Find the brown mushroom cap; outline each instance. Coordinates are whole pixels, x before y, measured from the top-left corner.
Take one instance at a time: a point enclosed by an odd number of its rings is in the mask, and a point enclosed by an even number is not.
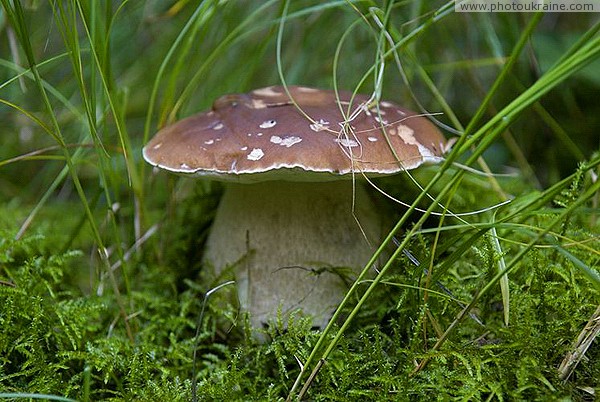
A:
[[[280,85],[255,90],[247,94],[225,95],[214,102],[212,110],[194,115],[162,129],[143,149],[143,157],[152,165],[180,174],[209,177],[221,180],[254,181],[277,179],[298,181],[329,180],[354,172],[375,175],[391,174],[418,167],[425,162],[437,162],[444,151],[446,142],[439,130],[426,118],[389,102],[367,104],[369,97],[342,91],[337,99],[334,91],[295,86],[287,87],[292,99]]]

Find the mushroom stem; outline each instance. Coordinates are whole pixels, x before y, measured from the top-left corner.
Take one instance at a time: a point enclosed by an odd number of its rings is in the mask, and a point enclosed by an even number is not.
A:
[[[312,317],[314,326],[324,327],[343,298],[350,284],[368,261],[374,250],[367,239],[375,246],[381,233],[381,221],[362,184],[357,182],[354,197],[351,180],[346,181],[309,183],[275,181],[252,184],[228,184],[219,206],[207,244],[205,266],[214,268],[215,277],[221,276],[228,267],[232,267],[237,285],[239,302],[243,310],[249,312],[252,325],[258,328],[281,313],[285,316],[298,309]]]

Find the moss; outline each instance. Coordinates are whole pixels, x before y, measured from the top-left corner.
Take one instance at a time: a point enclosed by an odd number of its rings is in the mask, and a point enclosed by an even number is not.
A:
[[[0,400],[30,400],[32,393],[47,400],[113,401],[218,400],[285,400],[311,354],[309,373],[328,346],[331,353],[306,391],[305,400],[393,400],[588,401],[600,391],[600,350],[596,339],[567,381],[560,380],[557,369],[600,303],[598,192],[598,80],[577,67],[597,62],[600,49],[597,33],[580,40],[584,50],[568,47],[596,28],[592,15],[547,15],[534,24],[536,16],[453,14],[449,2],[396,2],[293,1],[284,19],[282,2],[109,2],[13,2],[2,0],[2,29],[15,39],[0,41],[0,85]],[[371,283],[361,283],[328,333],[314,331],[308,318],[279,319],[259,334],[268,341],[260,343],[234,301],[224,300],[201,280],[203,244],[219,197],[219,185],[156,174],[143,162],[139,150],[150,134],[168,122],[206,108],[218,96],[279,83],[283,77],[289,83],[350,89],[362,82],[359,92],[381,91],[382,98],[423,109],[451,128],[445,134],[462,133],[467,122],[478,128],[502,116],[498,124],[468,132],[469,147],[455,146],[457,162],[464,163],[475,153],[481,154],[493,172],[514,174],[510,177],[490,177],[450,166],[428,193],[454,213],[480,211],[454,218],[442,207],[419,225],[423,212],[413,213],[383,252],[390,256],[406,238],[407,245],[360,308],[352,311]],[[409,177],[378,179],[377,184],[388,194],[410,206],[421,191]],[[407,208],[383,196],[377,202],[390,227],[403,218]],[[498,277],[503,261],[508,268],[509,323],[504,323],[504,298]],[[424,187],[441,171],[439,166],[419,170],[413,177]],[[508,57],[528,27],[528,47],[515,60]],[[565,38],[553,52],[540,53],[549,38]],[[543,75],[561,58],[571,63],[551,76]],[[502,84],[491,92],[492,84],[512,61]],[[416,207],[427,209],[432,198],[423,197]],[[481,120],[471,121],[487,98]],[[511,204],[488,208],[509,197]],[[390,38],[398,53],[377,54],[391,49]]]
[[[245,337],[240,328],[225,336],[214,324],[219,315],[233,313],[209,309],[197,328],[203,298],[192,282],[183,292],[177,288],[178,276],[158,265],[140,265],[130,293],[124,300],[133,339],[127,335],[115,296],[109,288],[99,295],[84,294],[75,283],[65,280],[65,272],[83,268],[81,252],[53,255],[46,253],[52,240],[44,233],[10,241],[15,232],[3,231],[1,252],[2,270],[0,325],[0,382],[3,392],[36,392],[92,400],[188,400],[191,396],[195,333],[199,331],[195,366],[198,400],[273,400],[285,397],[318,336],[306,318],[273,325],[265,334],[272,340],[264,344]],[[542,249],[530,253],[521,263],[522,268],[510,277],[511,301],[510,326],[504,326],[497,295],[483,301],[476,310],[477,319],[466,319],[442,349],[428,352],[435,341],[435,326],[447,327],[461,308],[448,298],[431,296],[425,305],[422,290],[392,284],[419,285],[423,271],[399,267],[389,280],[386,290],[367,302],[361,315],[323,367],[308,391],[310,400],[401,400],[430,399],[555,400],[581,393],[576,387],[599,387],[600,364],[597,359],[583,360],[571,382],[559,381],[556,367],[597,305],[600,295],[573,264]],[[465,257],[455,275],[443,278],[439,284],[460,300],[485,283],[487,275],[475,275],[493,254],[483,237]],[[415,363],[427,357],[428,365],[415,374]]]

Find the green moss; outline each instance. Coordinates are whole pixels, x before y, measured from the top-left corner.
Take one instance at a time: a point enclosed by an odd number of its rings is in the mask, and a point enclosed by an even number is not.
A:
[[[257,0],[241,2],[13,2],[1,0],[0,27],[15,39],[0,41],[0,285],[0,400],[49,399],[139,401],[238,400],[285,400],[310,356],[295,396],[326,349],[329,354],[305,393],[306,401],[451,400],[592,400],[600,390],[600,349],[594,341],[568,380],[560,380],[557,369],[600,303],[598,183],[598,80],[580,67],[597,65],[600,44],[593,15],[548,15],[536,22],[535,15],[453,13],[445,2],[401,1],[293,1],[282,18],[285,3]],[[312,329],[309,318],[278,319],[262,332],[251,328],[235,302],[219,291],[206,298],[214,285],[201,281],[203,245],[219,198],[220,185],[153,173],[141,158],[140,148],[150,135],[169,121],[207,108],[217,96],[278,83],[284,77],[288,84],[354,89],[362,79],[361,92],[381,91],[382,97],[424,110],[451,127],[445,134],[460,133],[489,98],[474,127],[496,123],[468,133],[469,146],[455,144],[457,162],[466,163],[473,154],[481,154],[493,172],[519,174],[492,178],[449,166],[428,193],[454,213],[480,211],[455,218],[441,207],[422,222],[423,212],[403,215],[422,191],[407,175],[376,180],[385,193],[407,204],[402,207],[383,195],[376,200],[389,227],[404,218],[402,230],[383,252],[390,256],[406,238],[406,246],[372,291],[367,280],[350,296],[338,319],[326,334]],[[413,176],[423,188],[436,179],[440,165],[421,169]],[[507,268],[509,301],[500,289],[500,267]],[[524,51],[511,58],[522,35],[529,39]],[[427,210],[432,199],[424,196],[415,206]],[[562,58],[570,63],[557,71],[550,68]],[[560,46],[545,53],[550,36]],[[508,197],[513,202],[500,208],[488,209]],[[356,311],[352,309],[367,291],[370,295]],[[494,80],[506,72],[501,85],[492,90]],[[506,326],[504,303],[511,305]]]
[[[447,327],[461,307],[447,298],[430,295],[428,304],[423,304],[423,291],[392,284],[418,284],[423,273],[399,264],[397,270],[406,274],[391,276],[385,289],[365,305],[364,314],[342,340],[311,386],[308,395],[311,400],[383,400],[446,399],[551,400],[576,394],[578,385],[598,387],[600,364],[596,358],[582,361],[572,382],[559,381],[556,368],[599,301],[600,296],[575,267],[541,248],[529,254],[510,281],[511,295],[510,326],[504,327],[497,294],[481,302],[475,313],[482,324],[467,318],[441,350],[427,352],[436,340],[432,319],[441,327]],[[113,293],[108,289],[101,295],[83,294],[76,285],[64,280],[66,271],[81,269],[82,253],[72,251],[62,255],[44,255],[50,239],[42,234],[13,241],[11,232],[4,231],[1,250],[2,272],[0,324],[0,382],[3,392],[31,392],[61,395],[76,399],[155,400],[190,400],[195,335],[202,298],[193,287],[177,291],[177,275],[159,266],[141,266],[125,303],[134,339],[128,337]],[[274,326],[266,332],[271,341],[264,344],[243,337],[243,331],[232,337],[213,325],[217,316],[228,312],[209,310],[199,327],[196,368],[198,400],[273,400],[285,397],[318,336],[306,318]],[[476,275],[493,253],[483,237],[453,276],[442,278],[443,284],[455,297],[463,298],[486,281],[486,275]],[[426,357],[430,359],[426,367],[414,374],[414,364]],[[239,339],[237,344],[226,339]]]

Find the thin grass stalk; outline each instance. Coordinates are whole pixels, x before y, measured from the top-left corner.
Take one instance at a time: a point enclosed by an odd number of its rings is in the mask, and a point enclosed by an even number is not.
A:
[[[263,11],[269,8],[279,0],[269,0],[256,9],[256,10],[237,26],[217,45],[205,59],[191,78],[188,83],[182,91],[169,114],[167,121],[172,121],[182,106],[191,96],[192,92],[196,90],[201,79],[211,65],[228,47],[241,40],[248,35],[263,27],[264,22],[261,22],[257,25],[252,26]]]
[[[63,397],[56,395],[37,393],[29,393],[17,392],[13,393],[9,392],[5,393],[0,393],[0,398],[13,399],[28,399],[41,400],[61,402],[77,402],[77,400]]]
[[[6,67],[16,72],[16,75],[0,84],[0,90],[7,87],[15,81],[21,80],[24,77],[33,81],[34,78],[29,68],[25,68],[9,61],[0,59],[0,66]],[[42,83],[47,92],[53,96],[69,110],[77,119],[81,119],[82,115],[79,111],[67,98],[48,82],[42,79]],[[62,53],[38,63],[38,68],[46,66],[54,62],[59,62],[61,58],[69,56],[67,53]],[[55,134],[46,127],[42,127],[46,133],[52,136]],[[6,104],[16,109],[23,113],[23,109],[18,108],[13,104],[8,103]],[[9,102],[0,99],[1,102]],[[27,117],[31,119],[28,115]]]
[[[500,288],[501,292],[503,309],[504,321],[505,326],[509,326],[510,314],[510,297],[509,280],[508,275],[503,275],[500,280]],[[498,271],[503,272],[506,270],[506,266],[503,253],[497,233],[495,225],[490,228],[491,234],[491,238],[492,246],[494,250],[497,260]]]
[[[141,187],[140,181],[140,177],[134,162],[136,160],[132,157],[133,151],[128,133],[127,132],[125,124],[117,108],[117,102],[114,98],[109,80],[110,74],[103,73],[103,64],[100,59],[99,53],[94,44],[93,37],[80,4],[78,2],[78,11],[81,17],[82,23],[90,43],[91,51],[96,67],[101,73],[98,75],[102,84],[103,91],[115,121],[117,132],[123,151],[123,156],[126,163],[127,170],[131,187],[134,193],[139,195]]]
[[[196,22],[196,20],[206,12],[206,8],[210,6],[212,2],[207,0],[203,0],[190,17],[173,43],[169,49],[158,70],[152,88],[148,105],[144,127],[143,139],[143,143],[148,142],[157,95],[162,81],[166,73],[168,66],[170,66],[178,48],[184,40],[186,36]],[[145,163],[141,162],[142,166],[140,170],[142,177],[145,169]]]
[[[111,170],[109,155],[99,135],[98,122],[96,118],[96,112],[98,108],[95,84],[96,80],[96,68],[99,70],[98,78],[106,83],[105,77],[110,74],[106,71],[110,66],[99,62],[93,43],[98,41],[96,33],[86,30],[88,41],[91,47],[90,53],[97,67],[90,69],[91,78],[89,84],[91,90],[87,89],[84,74],[84,64],[82,58],[81,46],[77,29],[78,23],[77,15],[79,11],[83,26],[87,28],[86,18],[79,2],[78,7],[72,2],[62,2],[53,9],[56,20],[60,22],[59,27],[66,47],[70,50],[69,54],[83,104],[88,128],[95,146],[96,155],[100,163],[98,172],[110,214],[110,224],[116,247],[117,256],[122,263],[123,253],[121,235],[113,212],[111,208],[114,203],[111,190],[114,186],[109,174]],[[127,141],[121,141],[128,169],[132,168],[132,164],[127,161],[132,159],[127,156],[130,152],[123,144],[128,142],[127,135],[119,135]],[[127,293],[131,293],[128,275],[122,275]],[[119,126],[116,108],[111,107],[117,126],[117,132],[122,133]],[[110,104],[111,100],[106,84],[103,88],[108,92],[106,98]],[[91,15],[98,15],[92,6]],[[128,314],[123,310],[124,314],[123,319],[127,320]],[[131,180],[134,194],[137,188]],[[135,178],[135,174],[129,174],[129,178]],[[124,302],[120,299],[119,304],[124,307]],[[116,280],[112,279],[111,284],[116,285]],[[119,298],[120,292],[115,289],[116,294]]]
[[[483,117],[497,91],[504,83],[509,74],[512,72],[514,64],[516,63],[525,46],[530,39],[530,36],[538,25],[544,13],[535,13],[529,21],[522,34],[519,38],[501,71],[484,98],[480,106],[473,117],[469,122],[465,130],[465,136],[476,130],[475,128]]]
[[[166,84],[163,92],[162,101],[162,106],[158,122],[159,126],[170,122],[178,111],[172,106],[177,102],[174,100],[180,73],[186,65],[186,60],[193,46],[198,40],[200,29],[206,25],[213,17],[218,6],[218,2],[214,1],[211,3],[206,3],[207,7],[200,15],[182,41],[178,49],[177,56],[169,66],[170,70]],[[188,88],[192,85],[190,81]],[[198,86],[195,84],[194,89]]]
[[[101,54],[95,44],[97,36],[94,32],[90,30],[84,11],[80,2],[77,9],[79,14],[91,48],[91,53],[96,69],[92,68],[93,71],[98,70],[98,77],[100,81],[104,98],[108,104],[114,119],[119,140],[122,148],[123,156],[128,173],[129,183],[133,193],[134,198],[134,202],[137,207],[142,203],[141,192],[142,186],[137,166],[133,157],[133,151],[122,113],[119,112],[119,103],[113,94],[112,83],[109,81],[111,76],[109,63],[100,59]],[[117,222],[112,208],[109,208],[111,226],[116,243],[116,248],[122,269],[125,269],[124,251],[121,245],[120,234]],[[105,194],[110,207],[112,207],[110,188],[106,176],[106,172],[110,172],[111,168],[108,164],[108,155],[104,155],[105,165],[101,168],[99,173],[105,182]],[[94,128],[96,124],[95,113],[96,105],[90,103],[86,103],[90,123]],[[128,275],[122,275],[127,293],[129,294],[131,289]],[[81,75],[81,89],[85,92],[85,85]],[[92,89],[95,80],[91,81]],[[136,238],[139,238],[139,233],[136,233]],[[109,36],[104,37],[107,41]],[[104,156],[99,155],[100,159]],[[109,274],[113,275],[112,270]],[[108,42],[105,46],[109,46]],[[117,283],[113,280],[113,284]],[[123,319],[127,319],[128,315]]]

